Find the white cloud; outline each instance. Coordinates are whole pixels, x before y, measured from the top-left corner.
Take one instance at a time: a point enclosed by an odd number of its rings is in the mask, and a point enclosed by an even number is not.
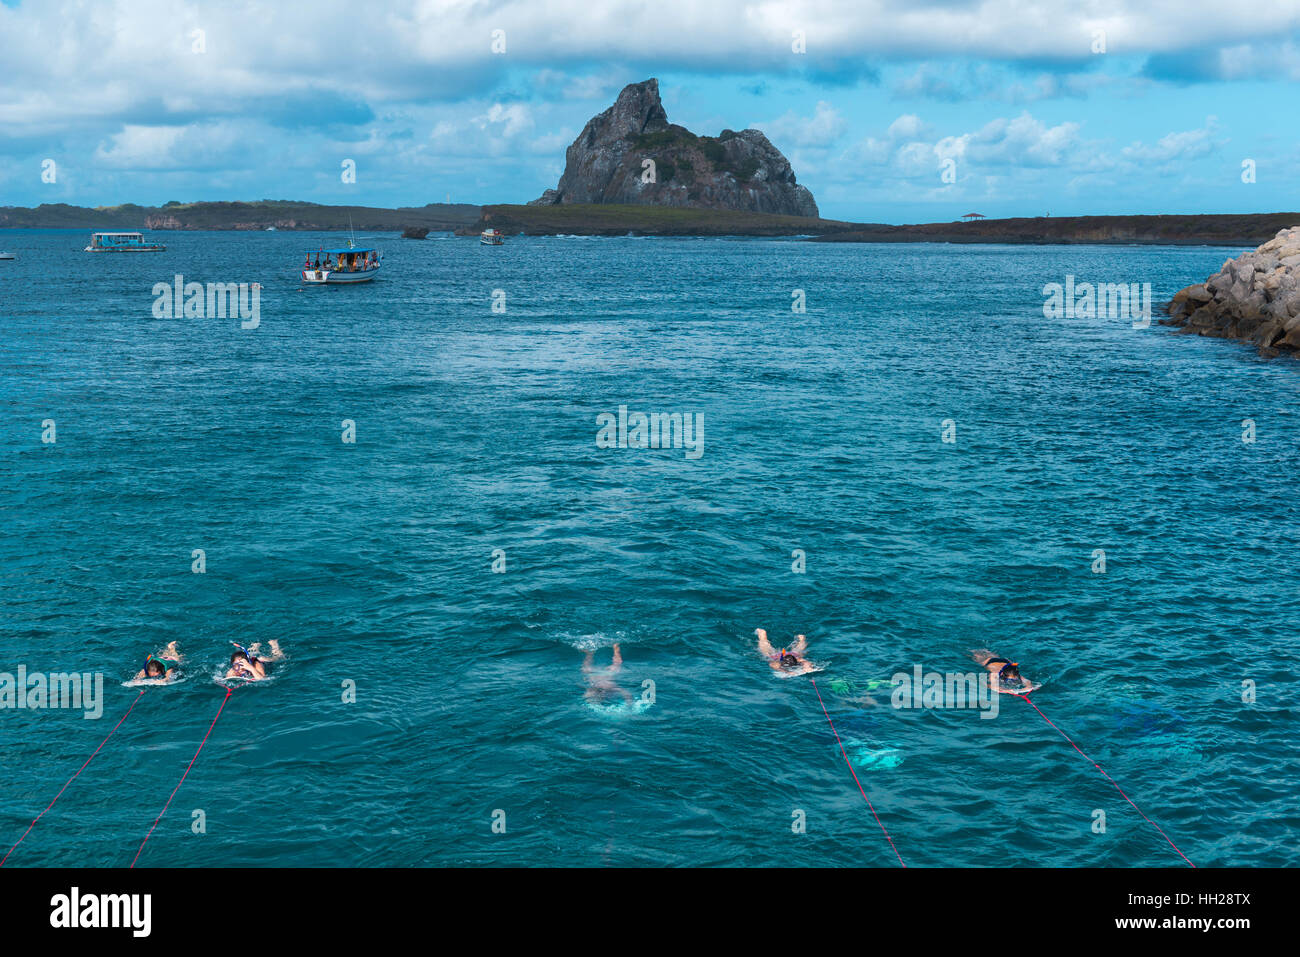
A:
[[[598,71],[637,65],[739,75],[791,73],[879,59],[971,58],[996,62],[1089,62],[1092,29],[1106,29],[1109,55],[1185,54],[1200,61],[1217,58],[1217,70],[1228,76],[1276,75],[1296,78],[1300,68],[1293,36],[1300,30],[1300,5],[1292,0],[1253,0],[1248,16],[1225,16],[1219,0],[1116,0],[1098,17],[1094,5],[1071,2],[925,2],[798,0],[779,2],[663,0],[649,6],[634,0],[507,0],[487,4],[465,0],[411,0],[361,9],[351,0],[315,0],[308,6],[239,0],[182,7],[169,0],[107,0],[88,6],[78,0],[52,0],[0,8],[0,119],[11,127],[116,115],[138,123],[141,109],[163,110],[162,103],[227,116],[251,99],[304,96],[341,97],[374,105],[411,100],[456,101],[492,88],[506,68],[598,75],[567,83],[565,96],[600,97],[616,85]],[[1043,75],[1024,84],[1024,96],[1050,95],[1059,80]],[[793,29],[805,31],[808,55],[800,58],[789,52]],[[491,54],[492,30],[505,30],[507,54]],[[193,53],[191,31],[204,30],[206,53]]]
[[[774,143],[800,147],[827,147],[842,136],[847,126],[843,117],[829,102],[822,100],[817,103],[812,117],[803,116],[791,111],[776,119],[763,123],[751,124],[756,128],[763,130]]]
[[[135,125],[129,125],[111,137],[109,142],[98,147],[95,154],[95,161],[104,166],[118,168],[151,169],[173,167],[177,165],[177,160],[172,154],[173,149],[185,133],[185,127],[154,127]]]
[[[1160,163],[1190,159],[1206,155],[1219,145],[1215,140],[1217,120],[1212,116],[1207,118],[1205,127],[1194,130],[1167,133],[1152,145],[1135,142],[1121,151],[1125,158],[1137,161],[1146,161]]]
[[[1001,118],[993,120],[971,136],[968,142],[970,158],[975,161],[998,162],[1014,165],[1060,166],[1068,163],[1080,145],[1079,137],[1080,123],[1068,122],[1049,127],[1029,114],[1023,113],[1012,119]]]
[[[896,170],[905,176],[937,175],[939,163],[933,146],[922,142],[909,142],[898,148],[894,155],[893,160]]]
[[[887,131],[890,138],[897,140],[912,140],[921,136],[925,130],[925,125],[916,114],[905,114],[900,116],[891,123]]]
[[[561,130],[554,133],[544,134],[528,142],[528,151],[534,155],[551,156],[563,156],[566,149],[576,138],[577,134],[569,130]]]
[[[520,103],[507,104],[493,103],[486,112],[474,118],[474,122],[482,129],[491,128],[493,136],[500,136],[508,139],[531,132],[534,124],[531,112],[527,105]]]
[[[890,123],[882,135],[862,138],[830,158],[819,167],[817,189],[834,197],[851,186],[860,202],[866,192],[917,202],[991,201],[1003,198],[1000,193],[1009,173],[1019,185],[1037,181],[1039,169],[1060,168],[1080,173],[1113,168],[1117,163],[1105,153],[1103,143],[1083,139],[1081,125],[1071,122],[1049,125],[1025,112],[1017,116],[997,118],[976,129],[939,135],[916,114],[903,114]],[[949,160],[955,161],[956,182],[942,178]]]
[[[1015,104],[1029,104],[1043,100],[1067,97],[1083,98],[1096,89],[1112,86],[1121,81],[1104,73],[1075,72],[1065,74],[1045,71],[1027,78],[1019,68],[999,64],[962,59],[954,62],[938,61],[922,62],[908,75],[893,83],[892,92],[896,98],[918,98],[948,102],[959,102],[977,100]],[[1127,77],[1122,82],[1133,83],[1134,79]]]

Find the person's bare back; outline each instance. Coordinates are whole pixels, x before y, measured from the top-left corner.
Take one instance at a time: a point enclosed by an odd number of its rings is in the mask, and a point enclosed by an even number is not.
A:
[[[783,648],[779,651],[774,650],[764,629],[758,628],[754,631],[758,639],[758,650],[767,660],[770,668],[782,677],[793,677],[820,670],[805,657],[807,646],[807,638],[802,634],[795,636],[795,642],[788,648]]]
[[[1039,686],[1032,683],[1019,672],[1018,663],[997,655],[986,649],[977,649],[972,652],[972,656],[989,674],[990,688],[998,693],[1018,695],[1028,693]]]
[[[594,652],[590,651],[586,652],[582,669],[587,682],[584,698],[591,704],[603,705],[616,696],[620,697],[630,706],[633,702],[632,695],[616,683],[614,678],[622,669],[622,659],[619,645],[613,644],[613,656],[611,665],[607,668],[597,668],[594,664]]]

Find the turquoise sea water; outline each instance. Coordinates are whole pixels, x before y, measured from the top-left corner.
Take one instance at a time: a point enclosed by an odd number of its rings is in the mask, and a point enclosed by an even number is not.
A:
[[[817,698],[819,690],[881,820],[908,865],[1179,866],[1174,849],[1024,701],[1005,697],[994,721],[969,710],[896,710],[866,682],[910,670],[970,671],[976,647],[1011,656],[1042,686],[1033,699],[1197,865],[1297,865],[1297,628],[1295,476],[1300,472],[1300,364],[1259,359],[1250,348],[1110,319],[1044,319],[1042,286],[1051,281],[1150,282],[1160,301],[1241,250],[1208,248],[829,245],[790,240],[517,238],[494,250],[469,239],[378,240],[387,255],[381,280],[353,288],[301,288],[301,252],[338,235],[167,232],[165,254],[88,255],[81,231],[5,231],[0,244],[22,258],[0,264],[0,576],[1,670],[104,672],[104,718],[90,722],[71,710],[0,710],[0,854],[15,842],[138,695],[121,684],[169,639],[187,655],[186,681],[147,691],[122,727],[12,855],[10,865],[127,866],[193,755],[226,693],[214,680],[234,641],[280,640],[289,656],[270,682],[234,691],[192,771],[140,857],[140,865],[898,865],[845,764]],[[154,319],[151,287],[180,273],[197,282],[261,282],[259,328],[224,319]],[[619,409],[699,414],[704,451],[597,448],[597,415]],[[626,662],[617,682],[636,698],[653,681],[654,706],[601,711],[584,700],[584,650],[605,666],[617,641]],[[806,632],[818,679],[777,679],[753,649],[758,625],[779,645]],[[206,551],[206,574],[191,573],[192,550]],[[792,289],[805,290],[807,313],[791,312]],[[41,443],[43,420],[56,421],[57,443]],[[356,444],[341,441],[343,419],[356,422]]]

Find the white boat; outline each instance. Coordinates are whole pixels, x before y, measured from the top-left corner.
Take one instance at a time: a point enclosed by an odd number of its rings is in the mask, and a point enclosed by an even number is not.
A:
[[[481,244],[497,246],[504,244],[504,237],[502,233],[495,229],[487,229],[482,232],[480,239]]]
[[[92,235],[91,244],[84,248],[86,252],[124,252],[165,251],[166,246],[159,243],[147,243],[142,232],[97,232]]]
[[[347,247],[335,249],[320,249],[308,252],[301,274],[303,281],[310,284],[345,284],[365,282],[373,279],[382,267],[382,254],[376,249],[356,246],[350,239]]]
[[[0,260],[15,260],[17,257],[11,253],[0,251]]]

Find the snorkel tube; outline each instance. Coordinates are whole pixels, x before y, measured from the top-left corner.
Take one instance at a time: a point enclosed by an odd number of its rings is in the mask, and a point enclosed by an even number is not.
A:
[[[236,656],[232,655],[231,665],[241,671],[245,671],[252,677],[256,677],[253,666],[258,660],[246,646],[232,640],[231,644],[238,649],[238,654],[243,656],[245,663],[239,663],[234,660]]]

